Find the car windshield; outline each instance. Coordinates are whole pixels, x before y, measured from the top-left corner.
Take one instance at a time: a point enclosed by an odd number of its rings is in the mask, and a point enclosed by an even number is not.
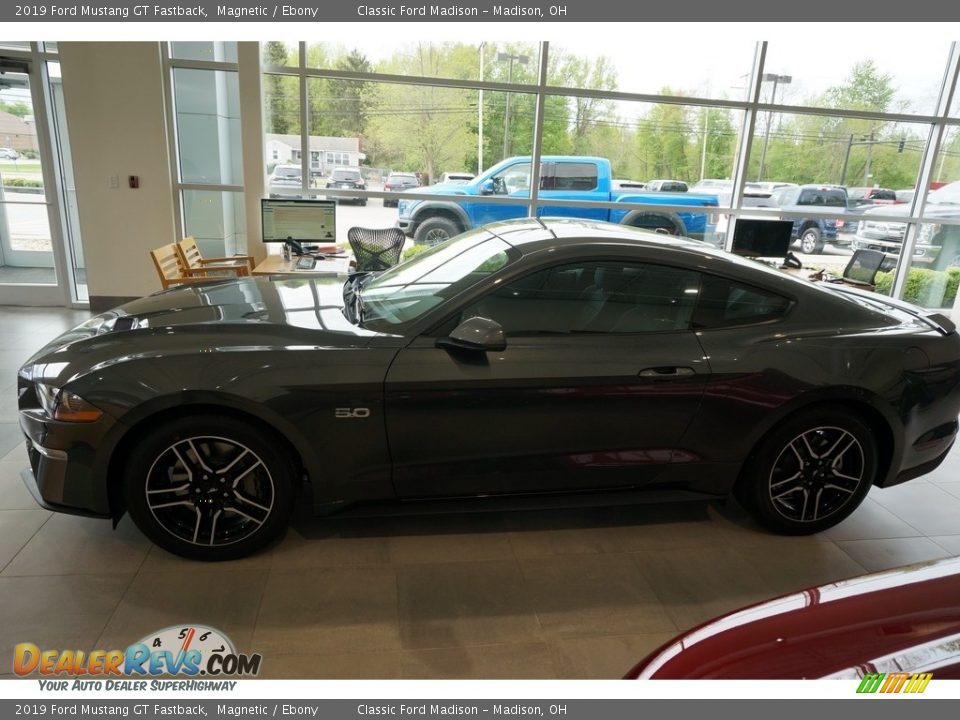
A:
[[[274,171],[275,177],[284,178],[293,178],[300,177],[301,173],[300,168],[290,167],[277,167]]]
[[[362,325],[369,329],[385,332],[399,332],[402,326],[410,324],[444,301],[501,269],[518,257],[519,253],[501,239],[481,228],[453,238],[377,275],[364,284],[362,290]]]
[[[960,180],[949,184],[937,190],[933,191],[927,196],[927,204],[955,205],[960,204]]]
[[[336,181],[356,181],[360,179],[360,174],[358,171],[342,170],[334,170],[332,174],[332,179]]]

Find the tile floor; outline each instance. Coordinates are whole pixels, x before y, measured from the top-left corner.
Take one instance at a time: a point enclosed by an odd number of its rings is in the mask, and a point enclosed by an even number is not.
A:
[[[802,538],[773,537],[754,528],[735,504],[684,504],[479,515],[301,522],[269,551],[235,563],[211,565],[187,562],[153,547],[126,518],[114,532],[108,522],[48,513],[36,507],[17,475],[26,462],[15,414],[15,369],[39,345],[85,317],[81,312],[0,307],[0,651],[26,639],[48,646],[90,649],[123,646],[155,630],[183,622],[201,622],[224,630],[242,650],[262,652],[265,677],[462,678],[618,677],[645,654],[680,631],[720,613],[780,593],[898,565],[960,554],[960,448],[933,474],[895,489],[873,491],[859,510],[843,524],[819,536]]]

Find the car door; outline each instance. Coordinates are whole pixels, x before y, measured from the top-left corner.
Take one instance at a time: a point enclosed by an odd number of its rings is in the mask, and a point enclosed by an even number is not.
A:
[[[610,193],[599,188],[598,165],[594,162],[557,161],[544,163],[541,169],[540,198],[550,200],[567,200],[571,202],[588,201],[605,202],[610,200]],[[607,220],[609,211],[603,208],[592,209],[570,206],[538,206],[537,217],[573,217],[597,220]]]
[[[529,199],[530,190],[531,164],[526,160],[520,160],[503,168],[484,183],[488,192],[476,199],[463,200],[462,205],[470,217],[473,226],[477,227],[493,222],[526,217],[528,210],[525,204],[508,204],[485,202],[484,197],[508,197],[523,200]]]
[[[417,497],[598,489],[639,485],[652,481],[666,464],[684,455],[682,439],[699,405],[707,373],[707,362],[689,324],[699,280],[695,272],[670,267],[620,262],[584,262],[559,265],[531,274],[487,294],[450,318],[446,331],[465,318],[483,316],[502,324],[508,341],[503,352],[457,351],[436,347],[439,333],[420,337],[398,354],[386,377],[387,429],[394,466],[394,484],[399,497]]]

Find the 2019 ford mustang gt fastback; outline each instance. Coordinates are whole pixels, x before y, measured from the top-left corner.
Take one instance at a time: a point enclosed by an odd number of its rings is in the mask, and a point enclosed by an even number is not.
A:
[[[698,244],[619,226],[577,220],[527,219],[472,230],[384,272],[315,279],[245,278],[160,292],[96,317],[49,343],[19,371],[20,416],[31,464],[23,476],[38,502],[51,509],[117,519],[126,511],[155,543],[182,556],[220,560],[250,553],[281,533],[298,503],[322,514],[362,506],[504,496],[536,498],[606,493],[611,500],[659,490],[650,496],[724,497],[732,491],[763,525],[779,533],[814,533],[838,523],[855,509],[872,485],[886,487],[927,473],[939,464],[955,440],[960,402],[960,339],[949,319],[878,295],[806,281]]]

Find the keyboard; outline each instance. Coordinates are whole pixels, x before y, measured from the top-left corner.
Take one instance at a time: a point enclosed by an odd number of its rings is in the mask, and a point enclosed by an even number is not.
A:
[[[297,270],[314,270],[316,263],[316,259],[312,257],[306,256],[301,256],[297,261],[295,266]]]

